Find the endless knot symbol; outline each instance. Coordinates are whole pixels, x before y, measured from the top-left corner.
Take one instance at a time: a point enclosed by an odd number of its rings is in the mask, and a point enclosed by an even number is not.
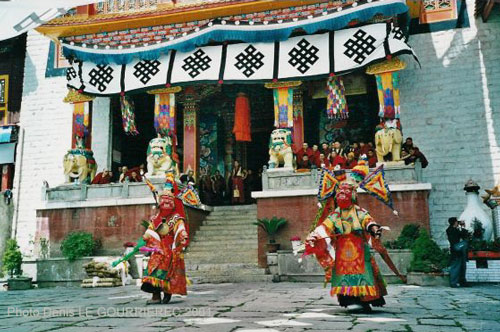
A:
[[[394,39],[406,41],[405,35],[400,27],[394,27],[392,31]]]
[[[363,63],[368,56],[375,51],[374,42],[375,44],[376,39],[372,36],[368,34],[364,31],[360,29],[353,36],[353,38],[351,38],[344,43],[346,49],[343,53],[354,61],[359,64]]]
[[[91,79],[90,79],[89,83],[95,87],[97,87],[100,92],[102,92],[106,90],[107,86],[113,79],[113,78],[112,74],[114,70],[110,66],[104,65],[98,65],[90,71],[89,75]]]
[[[212,60],[203,50],[199,49],[191,55],[183,60],[185,64],[181,68],[189,74],[193,79],[197,76],[202,72],[210,68],[209,64]]]
[[[242,52],[237,55],[235,59],[237,60],[235,67],[241,71],[247,78],[253,75],[257,70],[261,68],[264,64],[262,60],[265,56],[252,45],[247,46]]]
[[[319,49],[313,45],[312,45],[305,39],[301,39],[296,45],[288,54],[290,57],[289,64],[294,67],[303,74],[307,72],[310,68],[313,65],[317,62],[319,58],[316,54],[318,53]]]
[[[140,80],[143,84],[147,84],[151,79],[154,76],[160,71],[158,68],[159,67],[161,63],[157,60],[143,60],[134,65],[135,72],[134,70],[133,75]]]
[[[66,73],[66,77],[67,81],[71,81],[73,79],[77,77],[77,74],[74,68],[72,67],[68,67]]]

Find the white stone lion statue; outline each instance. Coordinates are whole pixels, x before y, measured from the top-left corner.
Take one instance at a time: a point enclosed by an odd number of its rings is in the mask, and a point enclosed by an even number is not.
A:
[[[270,158],[268,164],[270,169],[274,168],[278,168],[282,163],[284,168],[293,168],[293,162],[292,139],[292,134],[290,129],[274,129],[271,134],[269,144],[269,152]]]
[[[147,153],[147,167],[148,171],[147,176],[149,177],[160,176],[164,176],[166,172],[172,171],[172,172],[176,173],[176,167],[175,163],[172,158],[172,142],[171,138],[167,136],[168,137],[160,137],[152,139],[149,143]]]

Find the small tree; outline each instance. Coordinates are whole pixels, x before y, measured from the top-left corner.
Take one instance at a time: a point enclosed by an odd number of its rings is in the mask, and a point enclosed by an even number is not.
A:
[[[93,238],[92,234],[85,232],[73,232],[68,234],[61,244],[61,251],[64,257],[68,258],[71,261],[86,256],[91,256],[94,252],[97,247],[97,243]]]
[[[288,222],[285,218],[279,218],[275,216],[270,219],[266,218],[260,219],[259,218],[257,222],[254,222],[254,224],[260,226],[267,234],[269,238],[269,243],[275,243],[275,236],[279,228],[283,226]]]
[[[441,272],[448,264],[448,259],[449,259],[447,251],[441,249],[434,240],[433,242],[426,229],[421,229],[419,235],[412,248],[413,256],[410,266],[410,270],[414,272]]]
[[[406,224],[403,228],[400,234],[397,239],[393,241],[389,241],[385,242],[385,247],[392,249],[411,249],[413,246],[420,233],[420,226],[416,224]]]
[[[22,273],[21,267],[22,263],[22,254],[19,249],[19,247],[15,239],[8,240],[5,252],[3,257],[4,271],[9,274],[12,279],[14,275],[21,275]]]

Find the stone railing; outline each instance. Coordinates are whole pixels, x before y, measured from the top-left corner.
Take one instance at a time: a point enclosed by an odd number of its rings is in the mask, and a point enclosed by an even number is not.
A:
[[[278,168],[274,169],[265,169],[262,175],[263,187],[263,191],[276,190],[312,189],[318,188],[321,173],[321,169],[313,169],[309,172],[297,173],[293,171]],[[385,178],[389,184],[412,184],[421,182],[421,167],[419,162],[415,165],[393,165],[385,167]],[[351,171],[346,170],[347,176]]]

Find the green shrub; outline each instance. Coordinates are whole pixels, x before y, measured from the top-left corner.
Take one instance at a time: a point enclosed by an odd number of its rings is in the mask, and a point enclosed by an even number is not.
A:
[[[440,248],[435,241],[433,241],[428,233],[426,229],[420,229],[419,235],[412,248],[413,257],[410,266],[410,270],[414,272],[442,272],[443,269],[448,266],[449,256],[448,251]]]
[[[386,248],[393,249],[411,249],[413,246],[416,240],[419,236],[420,226],[416,224],[406,224],[403,228],[400,234],[396,240],[392,241],[388,241],[384,244]]]
[[[81,257],[90,256],[94,253],[97,247],[97,243],[93,238],[92,234],[85,232],[72,232],[67,235],[63,241],[61,245],[61,251],[64,257],[68,258],[71,261]]]
[[[279,218],[275,216],[270,219],[266,218],[260,219],[259,218],[257,222],[254,222],[254,224],[260,226],[268,235],[270,244],[275,242],[275,236],[279,228],[283,226],[288,222],[285,218]]]
[[[21,275],[22,273],[21,267],[22,263],[22,254],[19,249],[19,247],[16,240],[10,238],[7,242],[6,249],[4,253],[3,260],[3,268],[6,273],[10,274],[11,278],[15,275]]]

